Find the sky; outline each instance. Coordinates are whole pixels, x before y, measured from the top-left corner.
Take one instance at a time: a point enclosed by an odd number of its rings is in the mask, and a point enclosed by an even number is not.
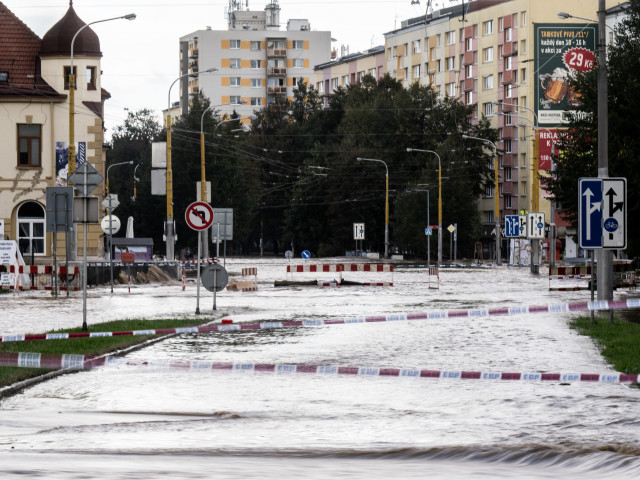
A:
[[[105,121],[107,141],[116,125],[122,124],[128,111],[135,112],[144,108],[152,109],[160,117],[163,108],[167,108],[170,85],[179,77],[179,38],[195,31],[205,29],[209,26],[214,30],[227,30],[225,11],[229,4],[228,0],[129,0],[73,0],[73,7],[78,15],[85,23],[134,13],[138,16],[134,21],[118,20],[101,23],[90,26],[99,37],[103,56],[101,62],[103,88],[110,92],[111,98],[105,102]],[[279,0],[281,25],[281,30],[286,29],[286,20],[304,18],[309,20],[312,30],[330,31],[338,52],[342,45],[348,46],[351,54],[384,44],[384,33],[401,27],[401,21],[426,14],[427,0]],[[4,4],[40,38],[65,14],[69,6],[69,0],[1,0]],[[430,0],[433,10],[457,4],[460,0]],[[249,10],[263,11],[269,0],[249,0]],[[171,89],[171,102],[178,101],[178,85]]]

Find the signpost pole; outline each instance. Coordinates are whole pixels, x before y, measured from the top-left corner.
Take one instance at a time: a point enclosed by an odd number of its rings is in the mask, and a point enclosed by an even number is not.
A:
[[[195,313],[200,315],[200,310],[199,306],[200,300],[200,283],[201,261],[201,253],[202,235],[202,231],[198,231],[198,242],[197,265],[197,304]]]
[[[113,231],[112,218],[112,197],[110,193],[108,198],[109,210],[109,233],[108,237],[109,241],[109,248],[110,270],[110,283],[111,293],[113,293],[113,254],[112,235]]]

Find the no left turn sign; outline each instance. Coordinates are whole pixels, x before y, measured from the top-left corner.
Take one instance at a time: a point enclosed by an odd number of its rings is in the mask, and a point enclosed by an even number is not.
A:
[[[205,202],[197,201],[188,206],[185,213],[185,219],[188,226],[194,230],[199,231],[205,230],[211,226],[213,222],[213,210],[211,206]]]

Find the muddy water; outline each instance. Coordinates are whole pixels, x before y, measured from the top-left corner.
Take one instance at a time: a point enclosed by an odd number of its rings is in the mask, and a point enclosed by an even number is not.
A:
[[[580,478],[637,478],[640,474],[640,391],[620,385],[465,381],[355,376],[211,372],[122,365],[65,376],[36,386],[0,403],[0,463],[4,478],[264,478]],[[128,356],[137,360],[194,360],[525,372],[601,373],[611,371],[590,341],[567,328],[567,314],[537,314],[504,317],[456,318],[221,333],[179,335]],[[204,290],[200,310],[212,319],[223,314],[236,322],[323,318],[512,305],[561,303],[588,299],[586,292],[549,292],[546,275],[532,276],[526,268],[461,269],[441,271],[439,289],[430,289],[426,270],[404,270],[391,273],[343,275],[350,280],[394,282],[394,287],[273,288],[273,280],[287,278],[283,261],[231,259],[226,266],[233,277],[244,266],[258,266],[259,292],[221,292],[217,297],[217,312],[212,312],[212,296]],[[136,287],[131,295],[121,288],[112,296],[105,290],[94,290],[88,300],[89,323],[122,317],[191,316],[195,310],[195,285],[189,284],[184,292],[177,285]],[[44,296],[1,297],[0,333],[46,330],[77,323],[81,298],[52,301]],[[296,274],[295,278],[332,280],[335,274]]]

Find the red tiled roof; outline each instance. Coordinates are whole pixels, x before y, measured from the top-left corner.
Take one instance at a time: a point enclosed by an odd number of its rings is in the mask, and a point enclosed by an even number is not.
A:
[[[8,73],[7,82],[0,82],[0,96],[5,97],[39,97],[44,96],[52,98],[66,98],[58,93],[40,77],[40,60],[38,56],[42,40],[8,9],[4,4],[0,2],[0,73]]]

